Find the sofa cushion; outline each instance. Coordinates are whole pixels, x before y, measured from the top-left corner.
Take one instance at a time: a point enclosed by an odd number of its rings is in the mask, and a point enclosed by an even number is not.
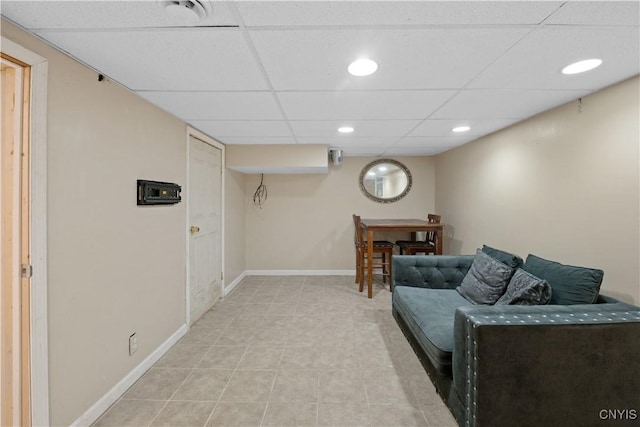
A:
[[[519,268],[515,272],[508,285],[504,295],[494,304],[499,305],[539,305],[548,304],[551,298],[551,289],[549,283],[545,280],[537,277]]]
[[[588,304],[596,302],[604,274],[602,270],[583,267],[579,267],[561,264],[557,262],[547,260],[530,254],[522,268],[526,271],[542,279],[547,280],[551,287],[552,292],[550,304],[566,305],[579,304]]]
[[[454,289],[460,284],[467,273],[474,259],[473,255],[453,256],[442,255],[440,256],[416,256],[394,255],[392,260],[393,264],[393,282],[394,286],[408,286],[428,288]]]
[[[503,294],[514,271],[512,268],[495,259],[478,249],[472,265],[469,271],[460,285],[456,289],[460,294],[468,300],[476,304],[494,304]]]
[[[463,306],[472,306],[469,302],[453,289],[439,289],[419,288],[404,286],[396,286],[393,290],[393,308],[402,318],[414,337],[437,370],[444,370],[451,366],[454,335],[453,327],[456,308]]]
[[[515,270],[523,265],[523,260],[517,255],[497,249],[491,247],[483,244],[482,251],[486,254],[510,267]]]

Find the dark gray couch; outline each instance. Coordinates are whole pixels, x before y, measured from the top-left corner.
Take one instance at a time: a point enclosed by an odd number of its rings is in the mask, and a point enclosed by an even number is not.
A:
[[[640,424],[640,307],[629,305],[608,297],[599,296],[595,304],[523,306],[517,305],[475,305],[465,299],[455,290],[467,273],[473,261],[474,256],[393,256],[393,315],[415,350],[444,400],[461,426],[571,426],[636,425]]]

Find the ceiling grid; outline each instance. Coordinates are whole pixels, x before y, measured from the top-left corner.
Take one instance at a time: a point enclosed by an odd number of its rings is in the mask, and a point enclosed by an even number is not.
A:
[[[631,77],[640,74],[640,1],[210,1],[211,13],[194,22],[175,20],[160,1],[2,1],[2,16],[224,144],[322,144],[342,150],[348,156],[435,155]],[[378,72],[362,78],[347,74],[348,65],[362,55],[378,62]],[[568,76],[559,72],[573,61],[599,57],[603,65],[586,73]],[[343,125],[355,128],[351,134],[341,134],[336,130]],[[468,133],[454,133],[453,127],[470,126]]]

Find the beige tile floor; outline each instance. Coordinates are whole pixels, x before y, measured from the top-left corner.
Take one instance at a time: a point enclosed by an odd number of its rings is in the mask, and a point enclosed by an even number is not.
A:
[[[391,315],[391,293],[379,283],[375,284],[374,298],[370,300],[358,292],[352,276],[253,276],[245,278],[227,298],[219,302],[192,326],[191,330],[96,422],[95,426],[444,426],[458,426],[439,397],[420,363]]]

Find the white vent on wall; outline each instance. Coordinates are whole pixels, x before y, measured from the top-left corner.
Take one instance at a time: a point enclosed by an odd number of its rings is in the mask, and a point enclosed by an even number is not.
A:
[[[211,14],[212,8],[211,3],[207,0],[161,0],[160,3],[164,8],[167,15],[174,21],[181,24],[195,24],[204,19]]]
[[[337,166],[341,164],[343,160],[343,151],[338,149],[331,149],[329,152],[330,158],[333,164],[333,165]]]

